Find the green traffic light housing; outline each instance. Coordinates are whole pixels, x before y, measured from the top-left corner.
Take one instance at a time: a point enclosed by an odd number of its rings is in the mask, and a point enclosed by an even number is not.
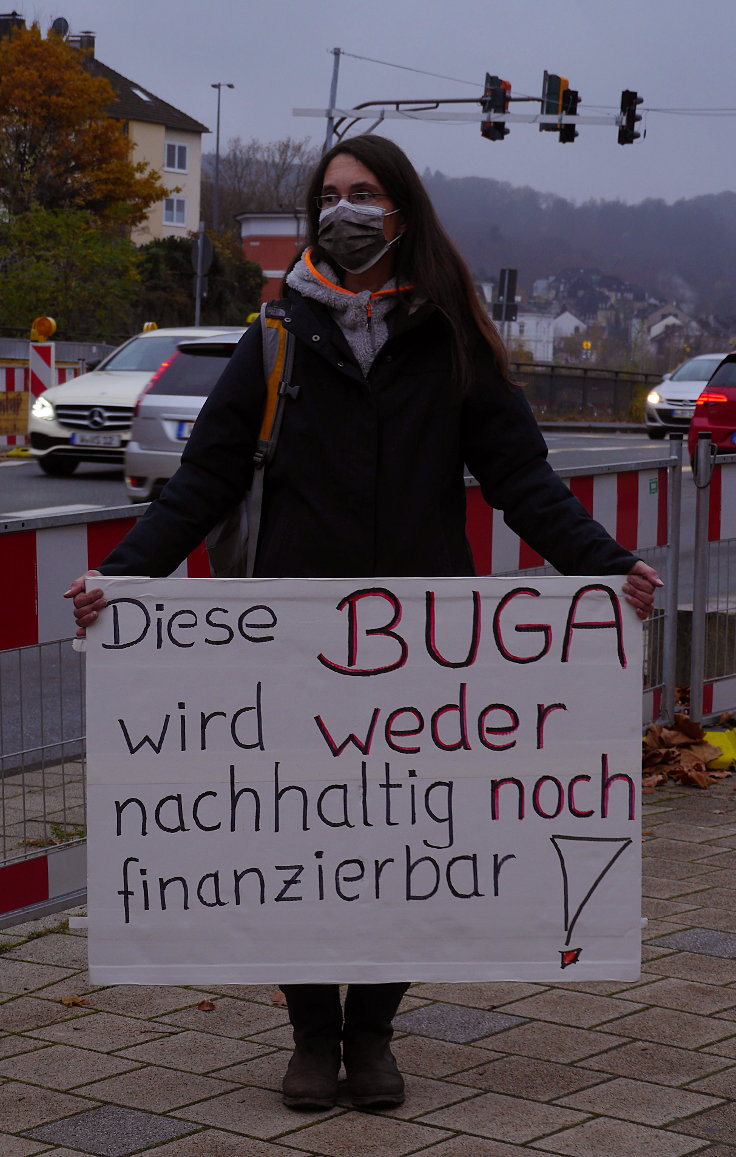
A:
[[[570,88],[568,78],[560,75],[548,73],[545,69],[543,80],[541,107],[542,114],[549,116],[577,115],[579,99],[579,92]],[[567,143],[574,142],[578,134],[574,125],[565,125],[543,124],[539,126],[540,131],[557,132],[561,143]]]
[[[568,89],[569,85],[568,78],[555,74],[550,74],[545,70],[543,78],[543,85],[541,103],[541,112],[545,115],[561,115],[564,95]],[[540,131],[553,132],[559,131],[557,126],[548,124],[539,125]]]

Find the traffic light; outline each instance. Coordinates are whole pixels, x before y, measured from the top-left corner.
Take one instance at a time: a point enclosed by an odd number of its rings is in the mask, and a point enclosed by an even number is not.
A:
[[[499,321],[503,323],[516,320],[518,307],[516,302],[517,270],[509,268],[501,268],[497,294],[497,301],[492,304],[492,316],[494,321]]]
[[[562,115],[577,115],[579,99],[579,94],[577,90],[573,90],[568,87],[564,90],[562,98]],[[559,127],[559,139],[561,143],[569,143],[574,142],[578,134],[575,125],[571,124],[566,124]]]
[[[619,145],[633,144],[635,140],[640,138],[641,134],[635,130],[635,124],[643,119],[636,112],[637,106],[641,104],[643,100],[636,91],[628,90],[622,90],[620,110],[625,119],[624,123],[618,130],[618,141]]]
[[[481,101],[481,106],[484,113],[508,113],[509,95],[511,91],[511,83],[496,76],[486,73],[484,92]],[[481,133],[484,138],[490,140],[503,140],[510,130],[503,121],[485,121],[481,122]]]
[[[568,78],[554,74],[550,74],[545,70],[544,74],[541,107],[542,115],[562,115],[565,97],[569,87]],[[543,124],[539,126],[540,131],[556,132],[560,131],[557,125]]]

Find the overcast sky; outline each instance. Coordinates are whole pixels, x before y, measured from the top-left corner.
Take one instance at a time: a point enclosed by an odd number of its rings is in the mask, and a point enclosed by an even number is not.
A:
[[[733,62],[736,4],[733,0],[570,0],[555,5],[543,0],[205,0],[58,0],[57,8],[42,0],[29,7],[15,0],[15,7],[29,20],[38,19],[44,29],[56,15],[68,18],[72,32],[95,31],[99,59],[213,129],[203,146],[214,151],[217,95],[212,82],[234,82],[234,90],[222,90],[221,151],[231,137],[271,139],[308,136],[321,145],[326,121],[292,116],[294,108],[327,107],[335,46],[353,55],[404,66],[402,70],[344,55],[340,65],[337,107],[351,107],[366,100],[479,96],[487,70],[511,81],[514,95],[540,96],[544,70],[565,75],[581,95],[580,115],[618,111],[622,88],[635,89],[643,98],[645,137],[631,146],[619,147],[615,126],[582,126],[576,143],[561,145],[554,133],[540,133],[536,125],[515,125],[503,143],[482,140],[478,124],[386,121],[379,131],[400,143],[421,171],[427,166],[453,176],[480,175],[559,194],[577,201],[600,198],[637,202],[652,196],[668,200],[736,189],[736,97]],[[684,109],[732,110],[717,116],[675,114]],[[441,79],[404,70],[415,69],[453,79]],[[520,105],[511,111],[534,111],[534,105]]]

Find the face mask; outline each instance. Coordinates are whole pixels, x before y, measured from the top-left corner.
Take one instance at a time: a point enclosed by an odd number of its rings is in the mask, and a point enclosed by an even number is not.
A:
[[[318,236],[320,245],[334,262],[348,272],[359,274],[369,269],[381,259],[399,238],[400,234],[391,241],[386,241],[383,230],[384,217],[392,215],[400,210],[394,210],[387,213],[378,206],[355,205],[346,200],[340,200],[336,206],[324,210],[320,213]]]

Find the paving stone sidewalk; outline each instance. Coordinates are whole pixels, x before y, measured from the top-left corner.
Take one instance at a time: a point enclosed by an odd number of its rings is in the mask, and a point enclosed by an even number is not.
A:
[[[86,936],[57,915],[0,932],[0,1157],[154,1154],[158,1157],[519,1157],[545,1153],[585,1157],[677,1157],[691,1153],[736,1157],[736,797],[732,780],[705,791],[660,787],[645,807],[643,970],[639,981],[576,983],[571,972],[556,984],[519,983],[422,984],[411,987],[396,1021],[395,1053],[407,1078],[407,1103],[395,1110],[368,1114],[354,1111],[346,1100],[330,1111],[308,1114],[283,1108],[278,1091],[291,1044],[286,1012],[272,1002],[273,988],[265,986],[181,987],[91,986],[86,975]]]

